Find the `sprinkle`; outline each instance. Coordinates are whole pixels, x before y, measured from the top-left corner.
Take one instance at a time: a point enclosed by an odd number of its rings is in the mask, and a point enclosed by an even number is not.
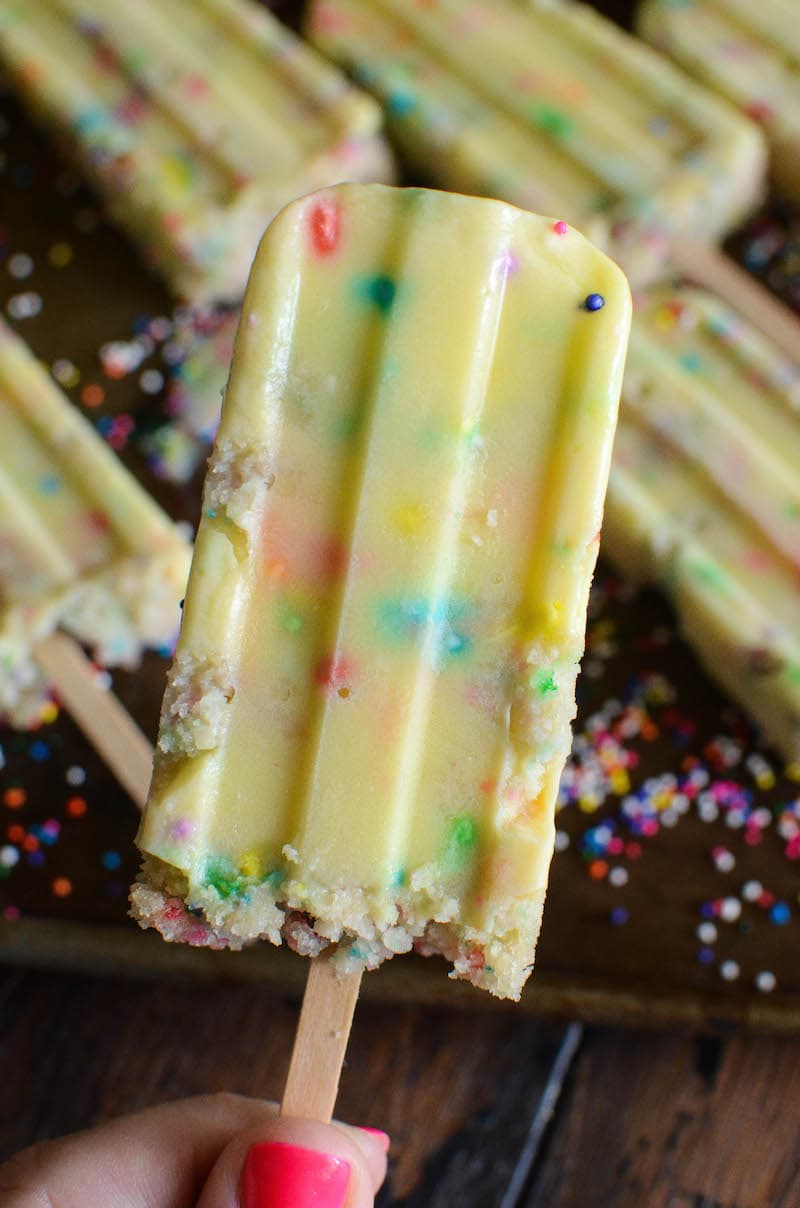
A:
[[[82,797],[76,796],[68,799],[65,809],[68,816],[74,818],[78,818],[82,817],[86,814],[88,807],[86,800]]]
[[[777,980],[774,973],[769,970],[763,970],[758,973],[755,978],[755,984],[757,989],[763,993],[770,993],[776,988]]]
[[[51,887],[54,895],[61,898],[66,898],[72,893],[73,885],[69,878],[65,876],[60,876],[53,881]]]
[[[60,269],[66,267],[71,261],[73,257],[73,250],[70,244],[63,242],[55,242],[49,249],[47,255],[49,263],[55,268]]]
[[[101,405],[105,398],[105,389],[98,383],[89,383],[82,388],[81,393],[81,400],[84,405],[91,408],[97,407]]]
[[[120,854],[116,851],[107,851],[102,854],[101,860],[102,866],[109,871],[114,871],[120,868],[122,861]]]
[[[737,920],[741,916],[742,906],[740,900],[735,897],[726,897],[720,902],[719,913],[721,918],[727,922],[732,922]]]
[[[697,938],[705,945],[713,944],[718,939],[718,932],[716,926],[711,921],[705,921],[698,925],[696,932]]]
[[[621,866],[615,866],[609,871],[608,880],[611,885],[618,888],[625,886],[628,882],[629,876],[627,869]]]
[[[720,974],[723,979],[727,981],[736,981],[740,975],[740,966],[736,961],[731,959],[722,962],[720,966]]]
[[[556,830],[555,841],[554,847],[556,852],[559,853],[568,849],[570,845],[570,837],[567,831],[560,830]]]
[[[8,259],[7,268],[10,275],[16,279],[21,280],[30,276],[34,270],[34,262],[31,256],[25,253],[15,253]]]
[[[617,906],[612,909],[609,917],[613,926],[621,926],[627,923],[630,917],[628,909],[623,906]]]
[[[591,313],[601,310],[605,305],[605,300],[604,296],[598,293],[590,293],[583,301],[581,308]]]
[[[757,902],[760,898],[763,892],[763,886],[761,882],[756,880],[749,880],[744,885],[741,892],[741,896],[748,902]]]
[[[151,368],[146,370],[140,375],[139,384],[144,393],[150,395],[156,394],[163,388],[164,382],[163,374],[159,371]]]
[[[21,787],[13,787],[6,790],[3,795],[3,801],[6,806],[11,809],[17,809],[22,807],[27,801],[27,791]]]
[[[778,926],[783,926],[789,923],[791,918],[791,911],[789,906],[786,902],[780,901],[773,904],[769,911],[769,917],[771,922]]]
[[[562,236],[566,235],[568,232],[568,224],[563,220],[558,220],[553,225],[553,230],[557,235]]]
[[[5,869],[9,869],[15,866],[18,862],[20,857],[18,847],[10,845],[5,845],[0,848],[0,866]]]
[[[53,376],[60,384],[66,388],[72,388],[80,381],[80,372],[74,364],[69,360],[65,358],[60,358],[53,362],[52,367]]]
[[[725,873],[732,871],[736,864],[736,858],[729,849],[719,846],[712,849],[712,859],[714,864],[718,871]]]
[[[13,295],[8,299],[6,306],[9,315],[17,321],[34,317],[41,312],[43,305],[42,296],[32,290],[24,293]]]
[[[362,280],[359,285],[359,294],[366,301],[371,303],[385,316],[389,314],[394,305],[397,292],[397,284],[389,277],[382,274],[376,274]]]
[[[341,222],[339,209],[335,202],[327,198],[322,198],[313,206],[309,217],[312,245],[319,256],[329,256],[336,251],[341,235]]]

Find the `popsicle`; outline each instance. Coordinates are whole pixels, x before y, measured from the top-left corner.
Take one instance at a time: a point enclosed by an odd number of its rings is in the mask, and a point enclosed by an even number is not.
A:
[[[800,372],[800,361],[792,362],[721,300],[703,292],[680,289],[653,294],[635,314],[603,531],[603,549],[634,579],[659,585],[673,600],[684,632],[708,670],[760,726],[768,740],[791,761],[800,758]]]
[[[107,665],[136,666],[143,648],[168,646],[177,631],[190,557],[189,545],[171,521],[125,469],[104,441],[63,395],[23,341],[0,321],[0,594],[0,714],[18,726],[38,722],[49,675],[57,679],[63,666],[70,700],[81,654],[51,637],[57,628],[89,647],[97,659]],[[103,715],[96,721],[101,732],[108,727]],[[132,756],[142,762],[144,750],[139,746]],[[139,765],[136,793],[143,794]],[[96,696],[86,675],[88,699]]]
[[[500,202],[424,190],[348,185],[310,196],[286,208],[265,234],[248,286],[204,501],[179,642],[164,702],[151,792],[138,840],[146,860],[132,895],[134,915],[172,940],[236,948],[262,938],[312,956],[334,943],[340,970],[369,967],[410,948],[445,954],[457,975],[502,996],[518,997],[533,962],[554,838],[554,800],[566,756],[629,320],[629,292],[620,270],[565,222],[533,215]]]
[[[415,167],[445,187],[497,197],[540,212],[561,214],[613,254],[636,285],[664,271],[669,242],[678,235],[713,242],[745,216],[762,194],[766,152],[759,128],[664,58],[587,6],[553,0],[516,4],[509,0],[439,0],[433,5],[396,0],[313,0],[307,22],[309,36],[383,102],[390,132]]]
[[[720,93],[764,127],[770,144],[772,176],[779,188],[800,199],[800,23],[796,0],[673,0],[644,0],[638,14],[637,27],[642,35],[673,58],[690,73]]]
[[[121,226],[140,244],[147,258],[181,297],[241,299],[252,258],[267,220],[287,201],[318,186],[348,179],[392,179],[391,155],[380,135],[381,115],[373,100],[348,84],[341,73],[252,0],[90,0],[0,0],[0,59],[28,104],[67,144]]]

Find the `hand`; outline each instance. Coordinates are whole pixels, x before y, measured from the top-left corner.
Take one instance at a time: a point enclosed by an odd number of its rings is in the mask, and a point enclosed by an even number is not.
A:
[[[6,1208],[178,1208],[342,1208],[372,1208],[375,1193],[385,1179],[388,1138],[384,1133],[337,1124],[329,1125],[278,1117],[274,1103],[223,1094],[186,1099],[118,1119],[98,1128],[34,1146],[0,1166],[0,1203]]]

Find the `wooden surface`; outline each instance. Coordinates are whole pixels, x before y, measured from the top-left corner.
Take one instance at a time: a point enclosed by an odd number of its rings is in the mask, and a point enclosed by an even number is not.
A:
[[[360,1004],[345,1068],[337,1114],[353,1122],[386,1129],[392,1137],[389,1181],[379,1208],[796,1208],[800,1201],[800,1142],[796,1114],[800,1098],[800,1038],[695,1037],[677,1032],[588,1029],[505,1014],[476,1016],[445,1010]],[[8,971],[0,977],[0,1056],[4,1086],[0,1158],[34,1141],[90,1125],[129,1110],[192,1093],[227,1090],[277,1099],[285,1077],[299,1000],[258,987],[175,985]]]

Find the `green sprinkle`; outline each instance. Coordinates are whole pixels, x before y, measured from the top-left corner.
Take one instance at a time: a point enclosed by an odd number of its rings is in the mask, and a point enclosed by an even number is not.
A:
[[[706,586],[722,591],[727,591],[729,587],[729,582],[727,577],[713,562],[705,560],[695,560],[689,564],[688,568],[693,577]]]
[[[540,695],[545,696],[558,691],[554,671],[549,670],[547,671],[540,671],[533,679],[531,686],[535,688]]]
[[[461,815],[452,820],[442,861],[444,867],[450,871],[457,871],[465,867],[472,858],[473,850],[478,842],[478,826],[476,821],[471,815]]]
[[[792,684],[800,686],[800,663],[791,663],[786,670],[786,675],[788,679]]]
[[[264,878],[265,883],[276,889],[283,883],[286,878],[286,871],[280,867],[269,872]]]
[[[372,304],[385,316],[389,314],[395,302],[397,291],[397,285],[389,276],[382,274],[377,274],[364,278],[359,282],[358,291],[362,299]]]
[[[212,858],[207,861],[204,878],[205,883],[216,891],[222,899],[226,899],[235,895],[240,895],[246,886],[246,879],[237,874],[230,862],[217,858]]]
[[[406,885],[408,880],[408,872],[405,867],[401,867],[394,874],[390,882],[391,888],[396,889],[400,888]]]
[[[532,117],[534,122],[540,129],[556,138],[561,139],[569,137],[574,131],[575,125],[571,117],[562,111],[547,105],[539,105],[533,111]]]

